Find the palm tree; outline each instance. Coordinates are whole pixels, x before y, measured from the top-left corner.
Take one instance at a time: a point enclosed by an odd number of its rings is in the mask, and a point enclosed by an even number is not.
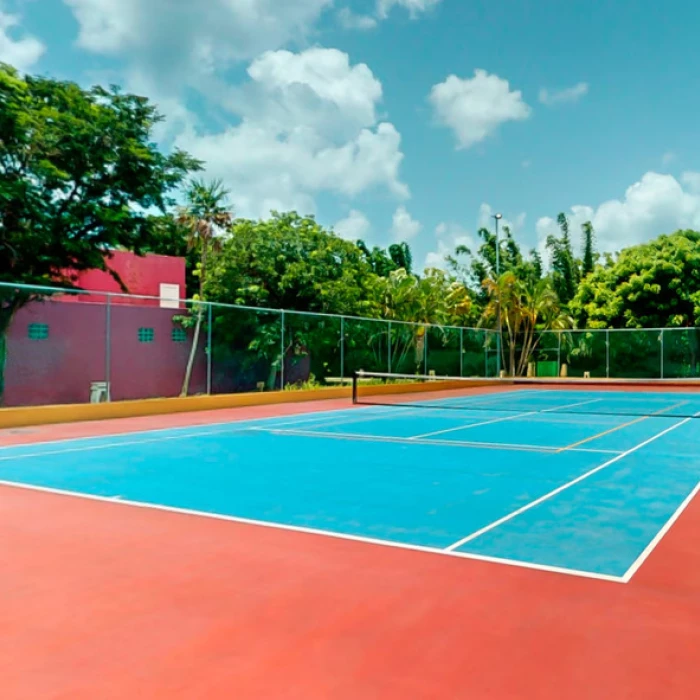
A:
[[[219,179],[207,184],[201,180],[193,180],[186,196],[187,204],[179,209],[177,221],[188,229],[187,245],[189,250],[196,249],[199,253],[198,267],[195,273],[199,280],[199,292],[196,302],[203,302],[206,276],[210,259],[220,248],[222,234],[230,227],[233,217],[231,210],[226,205],[226,200],[229,194]],[[188,396],[191,376],[199,340],[204,311],[204,304],[195,303],[197,311],[193,341],[180,396]]]
[[[501,343],[503,365],[509,368],[509,374],[513,376],[525,374],[529,360],[537,347],[544,332],[572,327],[572,319],[562,312],[558,297],[549,280],[521,280],[510,270],[495,280],[488,278],[482,284],[489,298],[482,316],[481,324],[497,327],[500,318],[501,326],[507,334],[507,342]],[[515,357],[519,338],[522,342],[519,357]],[[505,356],[506,346],[508,350],[508,362]]]

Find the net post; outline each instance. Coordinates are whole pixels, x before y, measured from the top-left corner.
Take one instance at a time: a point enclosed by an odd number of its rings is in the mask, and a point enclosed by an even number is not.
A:
[[[284,390],[285,368],[284,369],[285,361],[285,318],[284,309],[281,312],[281,345],[280,368],[280,390]]]
[[[344,368],[345,340],[345,317],[341,315],[340,320],[340,366],[341,382],[341,386],[344,386]]]
[[[388,346],[387,353],[387,360],[388,372],[391,373],[392,371],[392,364],[391,360],[392,350],[392,338],[391,334],[392,326],[390,319],[387,323],[387,342]]]
[[[562,331],[558,331],[557,335],[558,335],[557,359],[557,377],[561,376],[561,345]]]
[[[610,330],[606,328],[606,378],[610,378]]]
[[[424,328],[424,375],[428,375],[428,328],[427,324]]]
[[[463,331],[464,331],[463,327],[460,327],[460,377],[463,377]]]
[[[660,335],[660,378],[663,379],[664,377],[664,330],[662,327]]]
[[[358,387],[358,372],[354,371],[352,375],[352,402],[355,406],[358,402],[358,395],[357,391]]]

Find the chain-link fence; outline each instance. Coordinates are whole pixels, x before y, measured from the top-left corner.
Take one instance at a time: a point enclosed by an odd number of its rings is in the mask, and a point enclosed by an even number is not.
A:
[[[21,287],[33,299],[16,312],[0,340],[0,393],[4,406],[39,405],[229,393],[297,389],[348,384],[354,371],[428,374],[473,377],[496,377],[498,369],[497,332],[489,330],[245,307],[120,294]],[[621,378],[682,378],[699,376],[700,328],[644,330],[580,330],[543,333],[525,358],[529,373],[541,376],[581,376]],[[6,302],[19,287],[0,283],[0,313],[6,308]],[[501,368],[509,371],[509,345],[504,341]],[[515,353],[522,353],[528,342],[518,339]]]

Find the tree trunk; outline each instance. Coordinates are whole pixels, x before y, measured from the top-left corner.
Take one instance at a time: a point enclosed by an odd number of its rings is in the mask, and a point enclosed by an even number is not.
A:
[[[203,314],[202,307],[200,303],[197,314],[197,319],[194,332],[192,345],[187,365],[180,397],[184,397],[188,395],[192,372],[198,346]]]

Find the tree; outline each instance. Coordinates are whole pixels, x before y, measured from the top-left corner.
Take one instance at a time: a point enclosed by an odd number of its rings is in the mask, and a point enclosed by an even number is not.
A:
[[[275,213],[269,219],[257,221],[240,219],[233,223],[230,236],[224,243],[207,275],[204,292],[207,300],[254,307],[364,316],[378,316],[378,306],[370,292],[371,283],[376,277],[364,251],[354,243],[342,239],[318,224],[313,217],[303,217],[295,212]],[[328,369],[340,342],[340,323],[321,317],[307,317],[303,324],[300,317],[287,314],[283,334],[280,314],[276,312],[216,308],[214,320],[214,344],[219,366],[228,366],[243,375],[247,372],[264,382],[271,388],[285,358],[291,354],[297,359],[310,355],[315,374],[320,378]],[[251,349],[265,369],[246,365]]]
[[[411,274],[412,262],[412,254],[409,245],[405,242],[391,245],[387,251],[377,246],[375,246],[370,250],[364,241],[359,240],[356,245],[362,252],[374,273],[379,276],[385,277],[395,270],[402,268]]]
[[[145,98],[96,87],[85,90],[72,83],[31,76],[22,77],[11,67],[0,63],[0,281],[13,284],[74,286],[77,272],[95,268],[109,271],[110,251],[121,247],[142,254],[153,233],[153,219],[144,212],[165,209],[172,201],[168,194],[179,185],[188,172],[199,169],[200,163],[178,149],[168,156],[160,153],[153,143],[152,129],[162,119]],[[0,399],[2,395],[7,331],[17,310],[38,296],[20,288],[4,287],[0,295]]]
[[[574,256],[569,231],[569,223],[565,214],[559,213],[557,220],[561,230],[561,236],[558,238],[552,235],[548,237],[546,243],[551,255],[552,280],[554,288],[561,303],[565,305],[575,296],[580,276],[578,264]]]
[[[691,326],[700,324],[700,233],[692,230],[682,230],[670,235],[663,235],[653,241],[622,250],[616,259],[609,258],[604,266],[599,266],[581,282],[570,308],[579,325],[594,328],[645,328],[673,326]]]
[[[593,227],[590,221],[582,223],[583,245],[583,257],[581,267],[581,277],[585,278],[589,274],[593,271],[596,262],[595,245],[595,236]]]
[[[495,279],[499,276],[496,269],[496,236],[486,228],[482,228],[477,232],[482,243],[476,252],[463,245],[457,247],[453,255],[447,257],[448,267],[460,282],[475,291],[477,302],[483,307],[488,301],[488,296],[483,283],[488,279]],[[499,270],[501,274],[507,271],[512,271],[518,279],[534,282],[542,278],[543,271],[542,260],[536,250],[530,251],[529,257],[524,256],[509,226],[504,226],[500,240],[501,249],[500,251]]]
[[[511,376],[524,374],[534,352],[539,344],[542,334],[550,330],[559,330],[571,327],[572,321],[562,310],[556,294],[549,279],[536,281],[519,279],[513,271],[508,271],[495,280],[490,278],[484,281],[484,287],[489,299],[482,316],[482,323],[493,328],[502,327],[505,332],[504,342],[501,343],[502,361]]]
[[[220,180],[208,184],[200,180],[193,180],[187,192],[187,204],[179,210],[177,221],[188,230],[187,247],[197,253],[198,259],[195,275],[199,281],[199,291],[195,298],[196,317],[193,340],[180,396],[187,396],[193,367],[199,342],[204,310],[203,302],[205,298],[204,292],[209,263],[213,263],[212,256],[220,250],[222,237],[231,225],[233,217],[225,202],[229,194]]]
[[[407,273],[411,274],[413,261],[412,254],[410,247],[407,242],[401,242],[389,246],[388,252],[391,259],[398,269],[399,268],[405,269]]]

